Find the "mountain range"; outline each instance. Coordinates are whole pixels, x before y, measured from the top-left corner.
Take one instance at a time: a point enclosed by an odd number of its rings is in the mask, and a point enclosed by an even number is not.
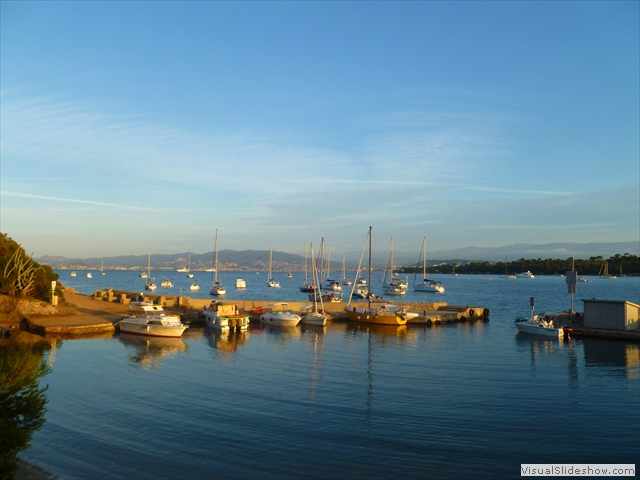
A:
[[[476,247],[472,246],[445,251],[428,252],[428,264],[447,262],[466,263],[470,261],[504,261],[505,256],[512,261],[520,259],[555,258],[566,259],[572,257],[585,259],[594,256],[608,258],[617,254],[625,254],[640,255],[640,241],[625,242],[524,244],[519,244],[497,247]],[[105,267],[143,268],[147,266],[147,255],[125,255],[108,257],[72,258],[57,256],[44,256],[34,259],[39,263],[55,267],[99,267],[103,261]],[[268,266],[269,250],[253,250],[237,251],[229,249],[218,251],[218,261],[222,270],[265,270]],[[172,269],[187,267],[189,254],[185,252],[172,254],[151,254],[151,266],[155,269],[161,268]],[[304,270],[304,256],[274,251],[273,256],[274,270]],[[202,254],[190,253],[190,266],[194,271],[213,267],[213,252],[207,252]],[[395,265],[399,266],[417,264],[419,252],[394,252]],[[355,268],[360,258],[361,252],[352,252],[345,255],[348,268]],[[375,267],[383,268],[387,260],[387,252],[372,255]],[[331,262],[331,269],[340,269],[342,264],[341,260]]]

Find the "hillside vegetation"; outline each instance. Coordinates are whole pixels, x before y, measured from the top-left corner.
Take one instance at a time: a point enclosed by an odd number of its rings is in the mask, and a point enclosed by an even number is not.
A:
[[[619,275],[640,275],[640,260],[638,256],[625,253],[624,255],[618,254],[607,259],[601,256],[591,257],[587,259],[578,259],[574,262],[572,258],[562,259],[526,259],[522,258],[516,261],[508,262],[499,262],[477,261],[467,263],[463,265],[455,264],[455,272],[463,274],[485,274],[498,275],[508,273],[512,274],[529,271],[536,275],[549,275],[562,274],[572,269],[572,263],[575,263],[574,269],[581,275],[598,275],[606,262],[608,263],[608,270],[610,274]],[[454,269],[452,263],[428,267],[428,273],[452,273]],[[423,271],[421,266],[403,267],[402,271],[410,273]]]
[[[0,295],[4,295],[23,298],[30,297],[45,301],[50,300],[51,290],[51,282],[58,279],[58,275],[48,266],[41,265],[33,260],[32,256],[28,256],[22,246],[3,233],[0,233]],[[60,295],[60,291],[55,293]]]

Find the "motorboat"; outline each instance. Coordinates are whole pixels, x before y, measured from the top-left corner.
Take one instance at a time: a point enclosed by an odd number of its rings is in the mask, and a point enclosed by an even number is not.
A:
[[[260,316],[261,323],[280,326],[292,327],[297,325],[301,321],[301,317],[288,308],[288,303],[284,302],[275,303],[269,304],[270,311],[265,313]]]
[[[249,314],[243,313],[239,313],[238,309],[236,305],[224,305],[214,301],[209,306],[203,309],[203,313],[206,319],[207,326],[222,331],[237,329],[238,330],[247,330],[249,326],[250,320]]]
[[[529,271],[525,271],[527,272],[523,272],[516,274],[517,279],[518,278],[535,278],[535,276]]]
[[[563,337],[564,331],[562,327],[558,328],[554,326],[553,320],[548,321],[543,319],[539,319],[537,314],[534,319],[526,318],[519,318],[514,321],[514,323],[518,330],[523,333],[559,338]]]
[[[236,289],[245,289],[246,287],[246,280],[241,278],[237,278],[236,281],[235,285]]]
[[[73,270],[70,274],[71,277],[76,277],[76,272],[74,271]]]
[[[418,266],[422,263],[423,270],[423,274],[422,283],[416,284],[416,277],[414,274],[414,291],[427,292],[444,293],[445,289],[441,282],[427,279],[426,275],[427,271],[426,248],[427,248],[426,241],[426,237],[424,237],[422,250],[418,260]],[[419,261],[422,259],[422,262]]]
[[[293,278],[293,277],[292,273],[289,273],[285,276],[288,278]]]
[[[140,335],[163,337],[181,337],[183,333],[189,326],[183,323],[179,315],[167,315],[161,306],[155,305],[142,305],[140,313],[134,313],[125,317],[117,323],[121,332]]]
[[[164,288],[172,288],[173,286],[172,282],[166,278],[164,278],[161,283],[161,287]]]
[[[148,278],[148,276],[146,272],[141,272],[139,275],[140,278]]]
[[[147,283],[145,285],[145,290],[151,291],[155,291],[157,289],[157,285],[153,281],[152,279],[148,279]]]
[[[516,279],[517,277],[516,275],[508,273],[508,257],[509,256],[505,255],[505,273],[504,275],[500,275],[500,278],[511,279]]]
[[[200,286],[197,282],[197,280],[196,279],[196,283],[191,284],[190,287],[190,291],[198,291],[200,290]]]
[[[89,272],[90,273],[86,273],[86,278],[92,278],[92,274]]]

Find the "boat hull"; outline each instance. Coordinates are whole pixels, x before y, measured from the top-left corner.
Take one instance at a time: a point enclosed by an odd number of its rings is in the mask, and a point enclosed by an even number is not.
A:
[[[296,327],[301,320],[301,317],[297,315],[293,314],[264,313],[260,318],[261,323],[280,326],[289,327]]]
[[[217,315],[217,312],[206,311],[204,313],[208,327],[219,330],[228,330],[237,328],[241,330],[247,330],[250,322],[249,315],[245,314],[231,315]]]
[[[179,338],[188,327],[187,325],[171,326],[146,324],[135,322],[128,322],[124,320],[119,323],[120,332],[125,333],[145,336],[156,337]]]
[[[350,321],[374,324],[383,325],[404,325],[407,323],[407,319],[397,313],[388,311],[389,312],[384,312],[377,309],[361,309],[350,307],[346,307],[345,311]]]
[[[318,313],[311,313],[303,316],[301,322],[307,325],[325,326],[327,322],[326,315]]]

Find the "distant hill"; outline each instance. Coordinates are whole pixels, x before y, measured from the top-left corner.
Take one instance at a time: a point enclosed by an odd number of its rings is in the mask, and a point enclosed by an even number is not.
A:
[[[498,247],[467,247],[446,251],[436,251],[428,253],[429,264],[445,262],[450,263],[454,262],[461,263],[471,261],[503,261],[506,254],[511,262],[519,259],[556,258],[566,259],[573,256],[584,259],[594,256],[601,256],[608,258],[616,254],[629,253],[633,255],[640,255],[640,242],[615,242],[609,243],[552,243],[540,245],[530,244],[520,244]],[[34,260],[40,263],[53,267],[98,268],[104,260],[104,267],[147,268],[147,255],[126,255],[112,257],[70,258],[58,256],[43,256]],[[237,251],[228,249],[217,252],[221,270],[264,270],[268,268],[269,250],[253,250]],[[188,252],[171,254],[151,254],[151,266],[155,269],[176,269],[188,266]],[[304,257],[300,255],[273,251],[274,271],[299,271],[304,269]],[[200,254],[191,253],[191,269],[200,270],[211,268],[213,261],[213,251]],[[420,251],[414,252],[394,252],[395,263],[399,266],[416,264]],[[387,252],[379,252],[373,256],[373,265],[378,268],[383,268],[387,258]],[[348,268],[356,268],[361,252],[346,254]],[[331,261],[331,269],[337,271],[341,269],[342,261]]]

